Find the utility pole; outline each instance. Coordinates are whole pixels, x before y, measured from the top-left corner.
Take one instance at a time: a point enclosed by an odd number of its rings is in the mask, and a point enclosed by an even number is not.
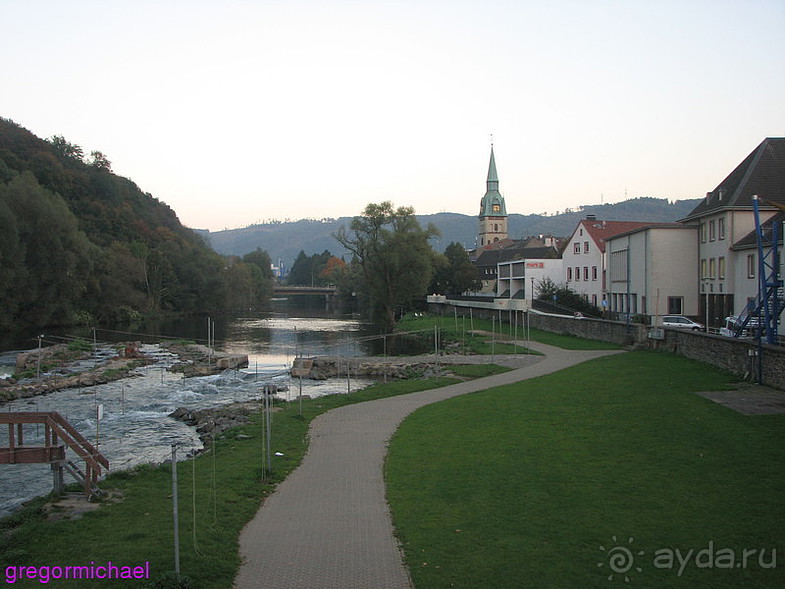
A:
[[[172,452],[171,458],[172,468],[172,487],[173,509],[174,533],[174,546],[175,570],[178,580],[180,575],[179,533],[178,502],[176,448],[176,444],[172,444],[171,448]]]
[[[38,344],[37,365],[36,378],[39,378],[40,376],[41,357],[42,341],[43,335],[39,335],[37,339],[38,339]]]

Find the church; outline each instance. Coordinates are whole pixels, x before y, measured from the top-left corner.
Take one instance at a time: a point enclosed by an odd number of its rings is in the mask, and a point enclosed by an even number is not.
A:
[[[477,244],[478,249],[491,244],[507,239],[508,235],[507,222],[507,213],[504,198],[498,190],[499,183],[494,154],[493,145],[491,145],[490,160],[486,185],[486,192],[481,201],[479,219],[479,232]]]
[[[475,249],[468,252],[470,258],[477,268],[479,278],[482,284],[480,293],[495,293],[497,285],[497,264],[512,260],[531,259],[555,259],[560,257],[561,240],[548,235],[533,236],[523,240],[509,239],[508,218],[505,201],[499,190],[499,182],[493,147],[492,144],[486,184],[486,191],[480,202],[479,229]]]

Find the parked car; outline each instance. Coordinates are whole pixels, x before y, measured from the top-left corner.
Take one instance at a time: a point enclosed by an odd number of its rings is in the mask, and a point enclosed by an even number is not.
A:
[[[759,317],[754,316],[749,318],[744,329],[740,330],[744,318],[735,316],[730,316],[725,318],[724,325],[719,331],[720,335],[728,337],[737,337],[740,339],[751,339],[755,338],[762,325]]]
[[[663,316],[663,327],[689,329],[695,331],[703,331],[705,326],[686,317],[677,315],[669,315],[667,316]]]

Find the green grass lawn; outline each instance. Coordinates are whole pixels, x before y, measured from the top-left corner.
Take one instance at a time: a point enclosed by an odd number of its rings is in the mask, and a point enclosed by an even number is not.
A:
[[[729,388],[730,378],[709,366],[664,353],[632,352],[596,360],[547,376],[426,406],[407,417],[392,441],[386,467],[389,500],[395,524],[417,589],[456,587],[470,588],[573,587],[785,587],[785,415],[747,417],[695,395],[693,391]],[[634,560],[622,561],[624,548]]]
[[[526,353],[526,346],[519,345],[516,351],[512,345],[502,342],[512,338],[519,342],[525,342],[528,336],[532,341],[572,350],[598,350],[619,349],[618,345],[610,343],[554,333],[536,329],[524,330],[522,325],[514,326],[489,319],[473,318],[458,316],[426,314],[418,317],[408,315],[399,322],[396,329],[402,332],[418,331],[422,333],[422,337],[431,338],[434,325],[439,328],[443,343],[452,343],[472,354],[491,354],[491,341],[495,333],[494,353],[503,354]]]
[[[214,450],[178,464],[178,482],[181,572],[193,581],[193,587],[224,589],[230,587],[239,565],[238,546],[239,532],[258,510],[262,498],[273,490],[274,486],[299,464],[307,446],[306,434],[311,420],[321,413],[343,405],[442,386],[458,382],[454,377],[397,381],[375,385],[353,394],[338,394],[303,401],[301,415],[297,401],[272,415],[272,452],[281,452],[284,456],[273,456],[273,468],[262,485],[262,447],[261,416],[257,415],[251,424],[230,431],[219,437]],[[122,494],[123,500],[117,503],[105,502],[100,509],[77,520],[47,521],[43,512],[44,498],[33,500],[27,507],[0,521],[0,569],[4,585],[9,579],[6,569],[9,565],[40,566],[105,564],[108,559],[119,565],[135,566],[150,561],[151,578],[166,577],[174,568],[171,466],[145,465],[132,470],[113,473],[100,486]],[[147,585],[143,580],[87,581],[79,580],[62,586],[83,587],[138,587]],[[496,365],[454,367],[455,376],[474,378],[508,370]],[[42,587],[38,579],[15,583],[13,587]],[[41,465],[42,476],[48,476],[47,467]],[[173,587],[171,583],[155,587]]]

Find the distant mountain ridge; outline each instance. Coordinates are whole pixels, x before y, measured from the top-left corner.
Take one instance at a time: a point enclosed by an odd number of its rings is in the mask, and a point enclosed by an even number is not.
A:
[[[274,263],[280,260],[289,268],[301,250],[310,255],[328,250],[339,257],[346,254],[332,235],[342,226],[349,227],[352,217],[343,217],[337,219],[303,220],[288,222],[257,224],[242,228],[218,231],[196,230],[203,235],[217,252],[226,255],[244,255],[258,248],[267,251]],[[674,222],[687,216],[695,207],[701,199],[692,199],[672,201],[662,198],[640,197],[612,204],[582,206],[575,210],[553,215],[532,214],[528,215],[510,214],[508,218],[509,237],[516,239],[521,239],[532,235],[549,234],[559,237],[568,237],[580,220],[591,213],[601,220],[661,222]],[[478,229],[478,217],[448,212],[426,215],[416,215],[422,226],[433,223],[443,234],[432,243],[435,250],[442,252],[451,242],[458,242],[468,248],[474,248]]]

